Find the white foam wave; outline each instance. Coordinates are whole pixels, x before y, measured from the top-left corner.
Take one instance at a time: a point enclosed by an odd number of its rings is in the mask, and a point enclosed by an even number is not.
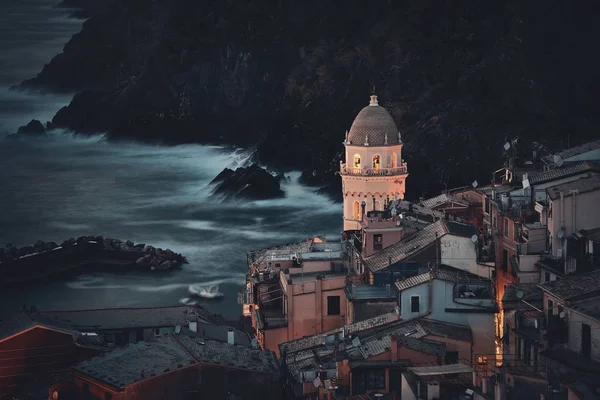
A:
[[[219,291],[219,285],[209,285],[203,284],[205,285],[189,285],[189,293],[193,296],[202,298],[207,299],[215,299],[223,297],[225,295]]]

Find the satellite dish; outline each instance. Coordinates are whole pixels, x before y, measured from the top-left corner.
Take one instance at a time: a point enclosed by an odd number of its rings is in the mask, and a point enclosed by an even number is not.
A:
[[[559,317],[561,318],[564,318],[565,314],[564,311],[562,311],[559,313]]]
[[[181,331],[181,325],[176,325],[175,329],[175,333],[179,334]]]
[[[473,235],[471,238],[471,240],[473,243],[477,243],[478,241],[478,237],[477,235]]]
[[[478,185],[478,183],[476,179],[472,184],[473,188],[476,188]]]
[[[562,229],[558,231],[557,234],[557,238],[562,239],[564,236],[564,229],[563,231]]]
[[[506,151],[510,149],[511,145],[509,142],[506,142],[503,147],[504,147],[504,148]]]
[[[554,155],[553,158],[554,163],[557,167],[561,167],[562,166],[564,161],[563,160],[561,156],[557,154],[558,155]]]
[[[524,295],[524,293],[523,292],[519,290],[519,291],[516,292],[516,296],[518,299],[522,299]]]

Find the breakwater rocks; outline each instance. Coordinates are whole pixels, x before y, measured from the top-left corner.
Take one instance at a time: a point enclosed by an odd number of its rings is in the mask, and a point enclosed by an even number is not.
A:
[[[4,248],[0,248],[0,282],[5,283],[26,281],[74,271],[86,267],[107,268],[111,267],[128,268],[156,271],[168,271],[179,267],[187,262],[185,257],[168,249],[157,248],[141,243],[137,244],[133,242],[99,236],[82,236],[77,239],[73,238],[63,241],[60,245],[54,242],[37,241],[31,246],[17,247],[8,243]]]

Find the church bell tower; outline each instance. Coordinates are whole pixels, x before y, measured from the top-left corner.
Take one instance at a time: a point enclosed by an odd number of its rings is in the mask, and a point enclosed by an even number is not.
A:
[[[374,210],[383,210],[385,202],[393,200],[396,196],[399,200],[404,198],[406,179],[408,175],[407,164],[402,160],[401,153],[403,145],[400,134],[392,117],[384,107],[379,106],[376,95],[371,95],[370,104],[359,112],[346,135],[344,143],[345,147],[345,163],[340,161],[340,173],[342,180],[344,230],[361,230],[360,222],[364,213]]]

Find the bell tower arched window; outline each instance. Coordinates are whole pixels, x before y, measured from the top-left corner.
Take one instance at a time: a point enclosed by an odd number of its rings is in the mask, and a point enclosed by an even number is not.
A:
[[[361,158],[359,154],[355,154],[354,157],[354,168],[360,169],[361,167]]]
[[[377,154],[373,156],[373,161],[372,166],[374,170],[379,170],[381,167],[381,159],[380,155]]]
[[[360,215],[361,211],[360,208],[360,204],[358,201],[354,201],[353,206],[353,219],[356,220],[360,220]]]
[[[397,168],[397,156],[395,152],[392,152],[390,156],[390,167],[393,168]]]

